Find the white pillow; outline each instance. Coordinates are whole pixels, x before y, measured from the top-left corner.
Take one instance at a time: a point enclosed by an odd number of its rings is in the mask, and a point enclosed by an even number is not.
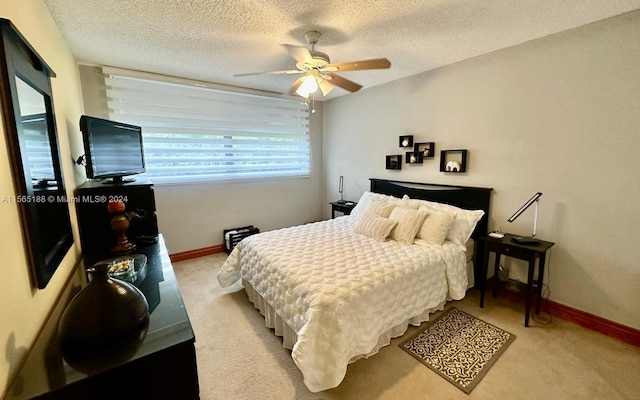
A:
[[[381,242],[386,240],[393,228],[396,226],[397,222],[393,220],[373,214],[365,214],[359,218],[355,225],[354,230],[355,233],[361,234]]]
[[[409,195],[404,195],[402,199],[398,199],[394,198],[392,199],[396,199],[394,203],[397,206],[405,207],[408,208],[417,209],[421,206],[421,202],[420,200],[410,199]]]
[[[430,210],[453,213],[457,213],[454,221],[447,235],[446,239],[463,247],[464,249],[466,241],[470,238],[477,223],[482,217],[484,215],[484,211],[480,210],[468,210],[445,204],[425,200],[421,200],[423,206]]]
[[[432,244],[441,245],[443,244],[452,225],[456,217],[457,213],[455,214],[448,212],[433,210],[428,210],[426,206],[421,206],[419,210],[427,211],[428,214],[422,226],[418,232],[416,237],[427,241]]]
[[[370,192],[364,192],[360,199],[352,210],[350,215],[358,218],[363,215],[367,213],[367,209],[370,207],[370,203],[377,201],[378,202],[387,202],[390,200],[391,196]]]
[[[397,224],[390,233],[390,237],[395,240],[408,244],[413,244],[414,240],[424,221],[427,216],[427,211],[403,207],[395,206],[391,212],[389,219],[396,221]]]

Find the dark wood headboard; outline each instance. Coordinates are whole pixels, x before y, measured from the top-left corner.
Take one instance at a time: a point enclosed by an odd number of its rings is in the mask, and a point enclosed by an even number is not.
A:
[[[489,188],[458,186],[400,181],[370,178],[370,190],[373,192],[390,195],[395,197],[402,198],[405,194],[414,199],[428,200],[452,205],[460,208],[472,210],[483,210],[485,214],[478,223],[471,237],[474,238],[488,234],[488,225],[490,205],[490,196],[493,189]]]

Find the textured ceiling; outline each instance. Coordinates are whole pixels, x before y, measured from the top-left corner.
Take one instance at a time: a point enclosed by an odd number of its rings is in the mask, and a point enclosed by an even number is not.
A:
[[[387,70],[342,72],[342,76],[363,85],[365,89],[442,66],[640,8],[640,0],[344,0],[250,0],[43,0],[79,62],[112,66],[284,93],[297,77],[289,75],[268,75],[236,77],[232,74],[296,68],[295,62],[280,44],[307,45],[303,33],[314,28],[323,34],[315,49],[328,54],[335,63],[387,57],[393,65]],[[343,89],[335,88],[327,98],[348,94]]]

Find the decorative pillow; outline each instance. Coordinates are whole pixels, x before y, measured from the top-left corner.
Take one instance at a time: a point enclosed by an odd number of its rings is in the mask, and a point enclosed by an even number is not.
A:
[[[368,200],[362,208],[360,212],[355,218],[360,218],[365,215],[369,214],[373,214],[381,217],[388,218],[390,214],[394,207],[395,206],[387,201],[372,200]]]
[[[394,207],[394,205],[388,202],[380,201],[374,201],[371,206],[367,208],[367,213],[372,213],[379,216],[383,217],[388,218],[392,211]]]
[[[427,216],[427,211],[395,206],[391,212],[389,219],[396,221],[397,224],[390,233],[390,237],[395,240],[408,244],[413,244],[414,240],[424,221]]]
[[[441,245],[443,244],[452,225],[456,217],[457,213],[455,214],[448,212],[433,210],[428,210],[426,206],[421,206],[419,210],[427,211],[428,214],[422,226],[415,237],[423,239],[432,244]]]
[[[391,196],[381,194],[377,193],[368,192],[364,192],[360,199],[352,210],[350,215],[358,218],[367,213],[367,210],[370,206],[372,202],[388,202],[391,198]]]
[[[464,248],[466,242],[470,237],[477,223],[482,217],[484,215],[484,211],[480,210],[468,210],[445,204],[424,200],[420,200],[422,206],[426,207],[429,211],[433,210],[443,212],[456,213],[456,216],[452,225],[447,234],[446,239]]]
[[[360,234],[367,236],[381,242],[386,240],[392,229],[396,226],[397,222],[393,220],[373,214],[365,214],[359,218],[354,227],[354,232]]]
[[[397,199],[394,204],[398,206],[415,209],[419,208],[421,204],[421,200],[410,199],[409,195],[404,195],[401,199]]]

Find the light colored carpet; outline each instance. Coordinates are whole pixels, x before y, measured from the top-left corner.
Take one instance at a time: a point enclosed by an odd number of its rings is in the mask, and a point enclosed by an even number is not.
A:
[[[199,380],[202,400],[305,399],[439,399],[606,399],[637,399],[640,392],[640,349],[628,344],[556,318],[548,326],[531,321],[529,329],[523,326],[523,305],[500,298],[487,298],[483,309],[478,307],[479,292],[471,289],[465,299],[451,303],[457,308],[514,334],[517,338],[471,393],[467,395],[407,354],[398,345],[418,331],[420,327],[410,327],[403,337],[396,338],[373,357],[350,364],[345,379],[337,388],[315,394],[308,391],[302,381],[302,376],[279,338],[264,326],[264,319],[247,299],[241,286],[237,284],[229,288],[220,288],[215,276],[227,255],[223,253],[173,264],[177,278],[195,332]]]

